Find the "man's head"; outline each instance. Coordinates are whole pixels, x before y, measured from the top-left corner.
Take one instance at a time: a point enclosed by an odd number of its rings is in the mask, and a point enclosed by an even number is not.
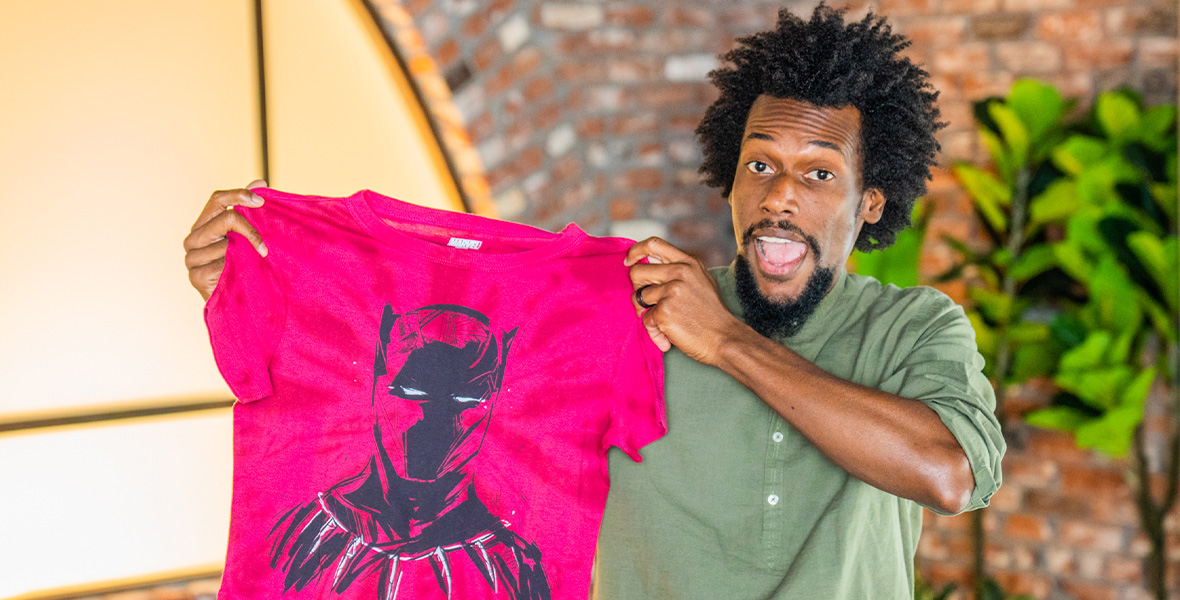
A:
[[[866,251],[891,246],[897,233],[908,226],[913,203],[923,192],[939,147],[933,135],[942,125],[926,72],[898,54],[909,42],[892,32],[884,20],[870,15],[861,21],[845,24],[842,12],[821,5],[806,22],[783,9],[775,29],[744,38],[723,58],[732,65],[714,71],[710,76],[721,92],[697,129],[705,157],[701,168],[706,184],[721,188],[731,205],[738,248],[738,289],[749,323],[764,334],[793,334],[826,293],[854,247]]]

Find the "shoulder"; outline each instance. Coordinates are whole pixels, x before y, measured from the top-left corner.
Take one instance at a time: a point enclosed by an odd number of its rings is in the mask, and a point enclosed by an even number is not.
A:
[[[844,296],[858,305],[856,309],[862,317],[877,327],[885,327],[891,330],[906,332],[905,337],[911,338],[928,336],[939,332],[958,331],[973,338],[971,325],[963,308],[943,292],[928,286],[919,286],[900,288],[892,284],[884,284],[872,277],[849,274]]]

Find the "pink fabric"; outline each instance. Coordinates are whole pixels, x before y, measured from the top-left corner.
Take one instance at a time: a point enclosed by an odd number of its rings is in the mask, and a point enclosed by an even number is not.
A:
[[[238,210],[261,232],[270,253],[262,259],[244,238],[231,233],[225,271],[204,312],[218,368],[239,401],[234,410],[234,482],[229,547],[220,598],[358,598],[388,600],[447,598],[586,598],[599,526],[609,485],[606,452],[613,444],[640,461],[639,448],[665,434],[662,361],[632,308],[624,256],[630,240],[590,237],[572,224],[559,233],[475,216],[424,208],[363,191],[346,198],[300,196],[262,188],[263,208]]]

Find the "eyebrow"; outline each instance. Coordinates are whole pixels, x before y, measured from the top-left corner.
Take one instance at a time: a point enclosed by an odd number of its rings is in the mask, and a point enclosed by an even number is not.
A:
[[[837,152],[842,152],[842,148],[836,144],[827,141],[819,140],[810,140],[808,144],[833,150]],[[767,134],[756,132],[752,132],[746,136],[746,140],[753,139],[767,141],[774,141],[773,137]]]

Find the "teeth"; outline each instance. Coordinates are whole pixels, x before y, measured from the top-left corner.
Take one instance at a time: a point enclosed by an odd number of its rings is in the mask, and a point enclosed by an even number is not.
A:
[[[783,238],[769,237],[758,237],[758,241],[766,242],[782,244],[793,243],[797,243],[799,242],[794,242],[788,239]]]

